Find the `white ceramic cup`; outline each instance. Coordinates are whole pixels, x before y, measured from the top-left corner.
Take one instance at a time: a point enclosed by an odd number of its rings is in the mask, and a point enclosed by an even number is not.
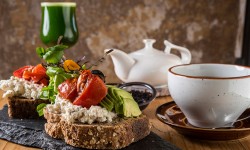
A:
[[[172,67],[168,70],[168,83],[170,94],[174,100],[186,117],[189,123],[194,126],[204,128],[217,128],[226,126],[230,125],[237,120],[240,115],[250,106],[250,68],[248,67],[235,65],[223,64],[188,64],[186,65],[180,65]]]

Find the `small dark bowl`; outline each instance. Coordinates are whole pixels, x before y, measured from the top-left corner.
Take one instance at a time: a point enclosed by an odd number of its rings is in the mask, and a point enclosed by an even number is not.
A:
[[[140,109],[143,110],[147,107],[152,100],[156,97],[156,90],[152,85],[142,82],[129,82],[127,83],[117,84],[118,87],[127,91],[131,93],[133,97],[138,104]]]

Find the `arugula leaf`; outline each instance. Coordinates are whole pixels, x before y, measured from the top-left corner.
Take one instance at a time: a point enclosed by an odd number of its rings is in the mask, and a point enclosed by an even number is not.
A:
[[[36,48],[36,52],[39,56],[40,58],[44,59],[47,63],[51,63],[54,64],[60,62],[61,58],[63,57],[64,53],[63,51],[67,48],[69,47],[65,45],[55,45],[57,46],[50,47],[46,49],[45,49],[41,47]]]

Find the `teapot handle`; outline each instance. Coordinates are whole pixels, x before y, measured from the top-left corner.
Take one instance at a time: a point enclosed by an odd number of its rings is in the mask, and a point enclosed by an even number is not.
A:
[[[164,42],[165,46],[166,46],[164,51],[166,54],[170,54],[171,49],[175,49],[179,51],[181,55],[181,60],[182,64],[189,64],[191,61],[191,54],[189,50],[187,48],[175,45],[166,40],[164,40]]]

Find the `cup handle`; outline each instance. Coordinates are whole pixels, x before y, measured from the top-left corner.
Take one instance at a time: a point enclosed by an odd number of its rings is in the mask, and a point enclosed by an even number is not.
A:
[[[166,40],[164,40],[165,48],[164,52],[167,54],[170,54],[171,50],[171,49],[175,49],[179,51],[181,55],[181,60],[182,64],[189,64],[191,61],[191,54],[189,50],[187,48],[175,45]]]

